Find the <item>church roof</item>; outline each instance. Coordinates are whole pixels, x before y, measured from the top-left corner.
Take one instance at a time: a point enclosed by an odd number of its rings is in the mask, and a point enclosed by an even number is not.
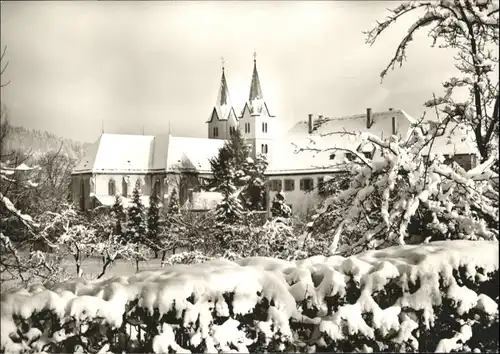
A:
[[[252,78],[250,89],[249,98],[249,102],[251,102],[255,100],[263,100],[263,96],[261,87],[255,59],[254,60],[254,64]]]
[[[188,137],[171,137],[169,145],[167,165],[166,168],[167,172],[175,172],[181,170],[190,170],[200,172],[211,172],[209,161],[209,159],[217,155],[220,148],[224,145],[225,141],[221,139],[195,138]]]
[[[155,137],[150,135],[136,135],[103,133],[98,140],[88,151],[86,155],[80,162],[74,170],[74,173],[97,172],[117,172],[121,173],[140,172],[144,172],[154,168],[153,163],[153,154]]]
[[[92,145],[85,156],[78,164],[73,173],[77,174],[101,172],[122,173],[144,173],[158,171],[174,172],[180,169],[201,172],[211,172],[209,158],[213,157],[224,144],[224,140],[203,138],[177,137],[169,135],[135,135],[103,133],[96,143]]]
[[[218,120],[227,120],[231,117],[236,117],[230,98],[229,91],[225,74],[224,68],[223,67],[219,91],[218,93],[217,100],[210,118],[206,123],[210,122],[214,119],[214,115]]]

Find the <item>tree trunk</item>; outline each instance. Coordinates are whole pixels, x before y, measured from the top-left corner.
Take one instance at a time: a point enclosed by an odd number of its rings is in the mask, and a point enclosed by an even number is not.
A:
[[[164,264],[166,256],[167,251],[163,251],[162,253],[161,266],[162,267],[164,267]]]

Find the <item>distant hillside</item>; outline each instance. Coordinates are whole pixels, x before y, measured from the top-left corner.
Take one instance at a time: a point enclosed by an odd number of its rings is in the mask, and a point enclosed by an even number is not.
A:
[[[61,137],[51,133],[34,129],[29,129],[22,127],[10,126],[5,145],[5,151],[22,151],[25,153],[31,152],[35,158],[48,152],[57,152],[61,148],[60,153],[67,155],[69,157],[78,161],[82,158],[86,150],[91,144],[79,142],[66,138]]]

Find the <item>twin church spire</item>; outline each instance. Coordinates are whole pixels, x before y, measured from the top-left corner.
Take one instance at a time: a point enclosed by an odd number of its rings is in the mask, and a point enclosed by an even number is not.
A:
[[[216,111],[219,120],[227,120],[233,110],[230,98],[225,72],[225,62],[223,57],[222,59],[222,72],[219,91],[214,109]],[[248,99],[248,101],[245,106],[248,106],[252,114],[256,113],[260,113],[261,109],[257,109],[257,106],[261,107],[263,102],[263,96],[259,77],[256,62],[256,54],[254,51],[254,63],[252,77]]]

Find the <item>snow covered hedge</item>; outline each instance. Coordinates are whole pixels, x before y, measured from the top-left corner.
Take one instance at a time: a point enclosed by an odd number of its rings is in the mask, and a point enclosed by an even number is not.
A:
[[[346,258],[318,256],[295,262],[260,257],[246,258],[234,261],[215,260],[193,265],[176,265],[153,271],[89,282],[79,279],[56,284],[39,285],[16,293],[3,294],[1,301],[1,352],[153,352],[158,353],[183,352],[344,351],[492,351],[498,351],[498,242],[456,240],[435,242],[417,246],[408,245],[367,252]]]

